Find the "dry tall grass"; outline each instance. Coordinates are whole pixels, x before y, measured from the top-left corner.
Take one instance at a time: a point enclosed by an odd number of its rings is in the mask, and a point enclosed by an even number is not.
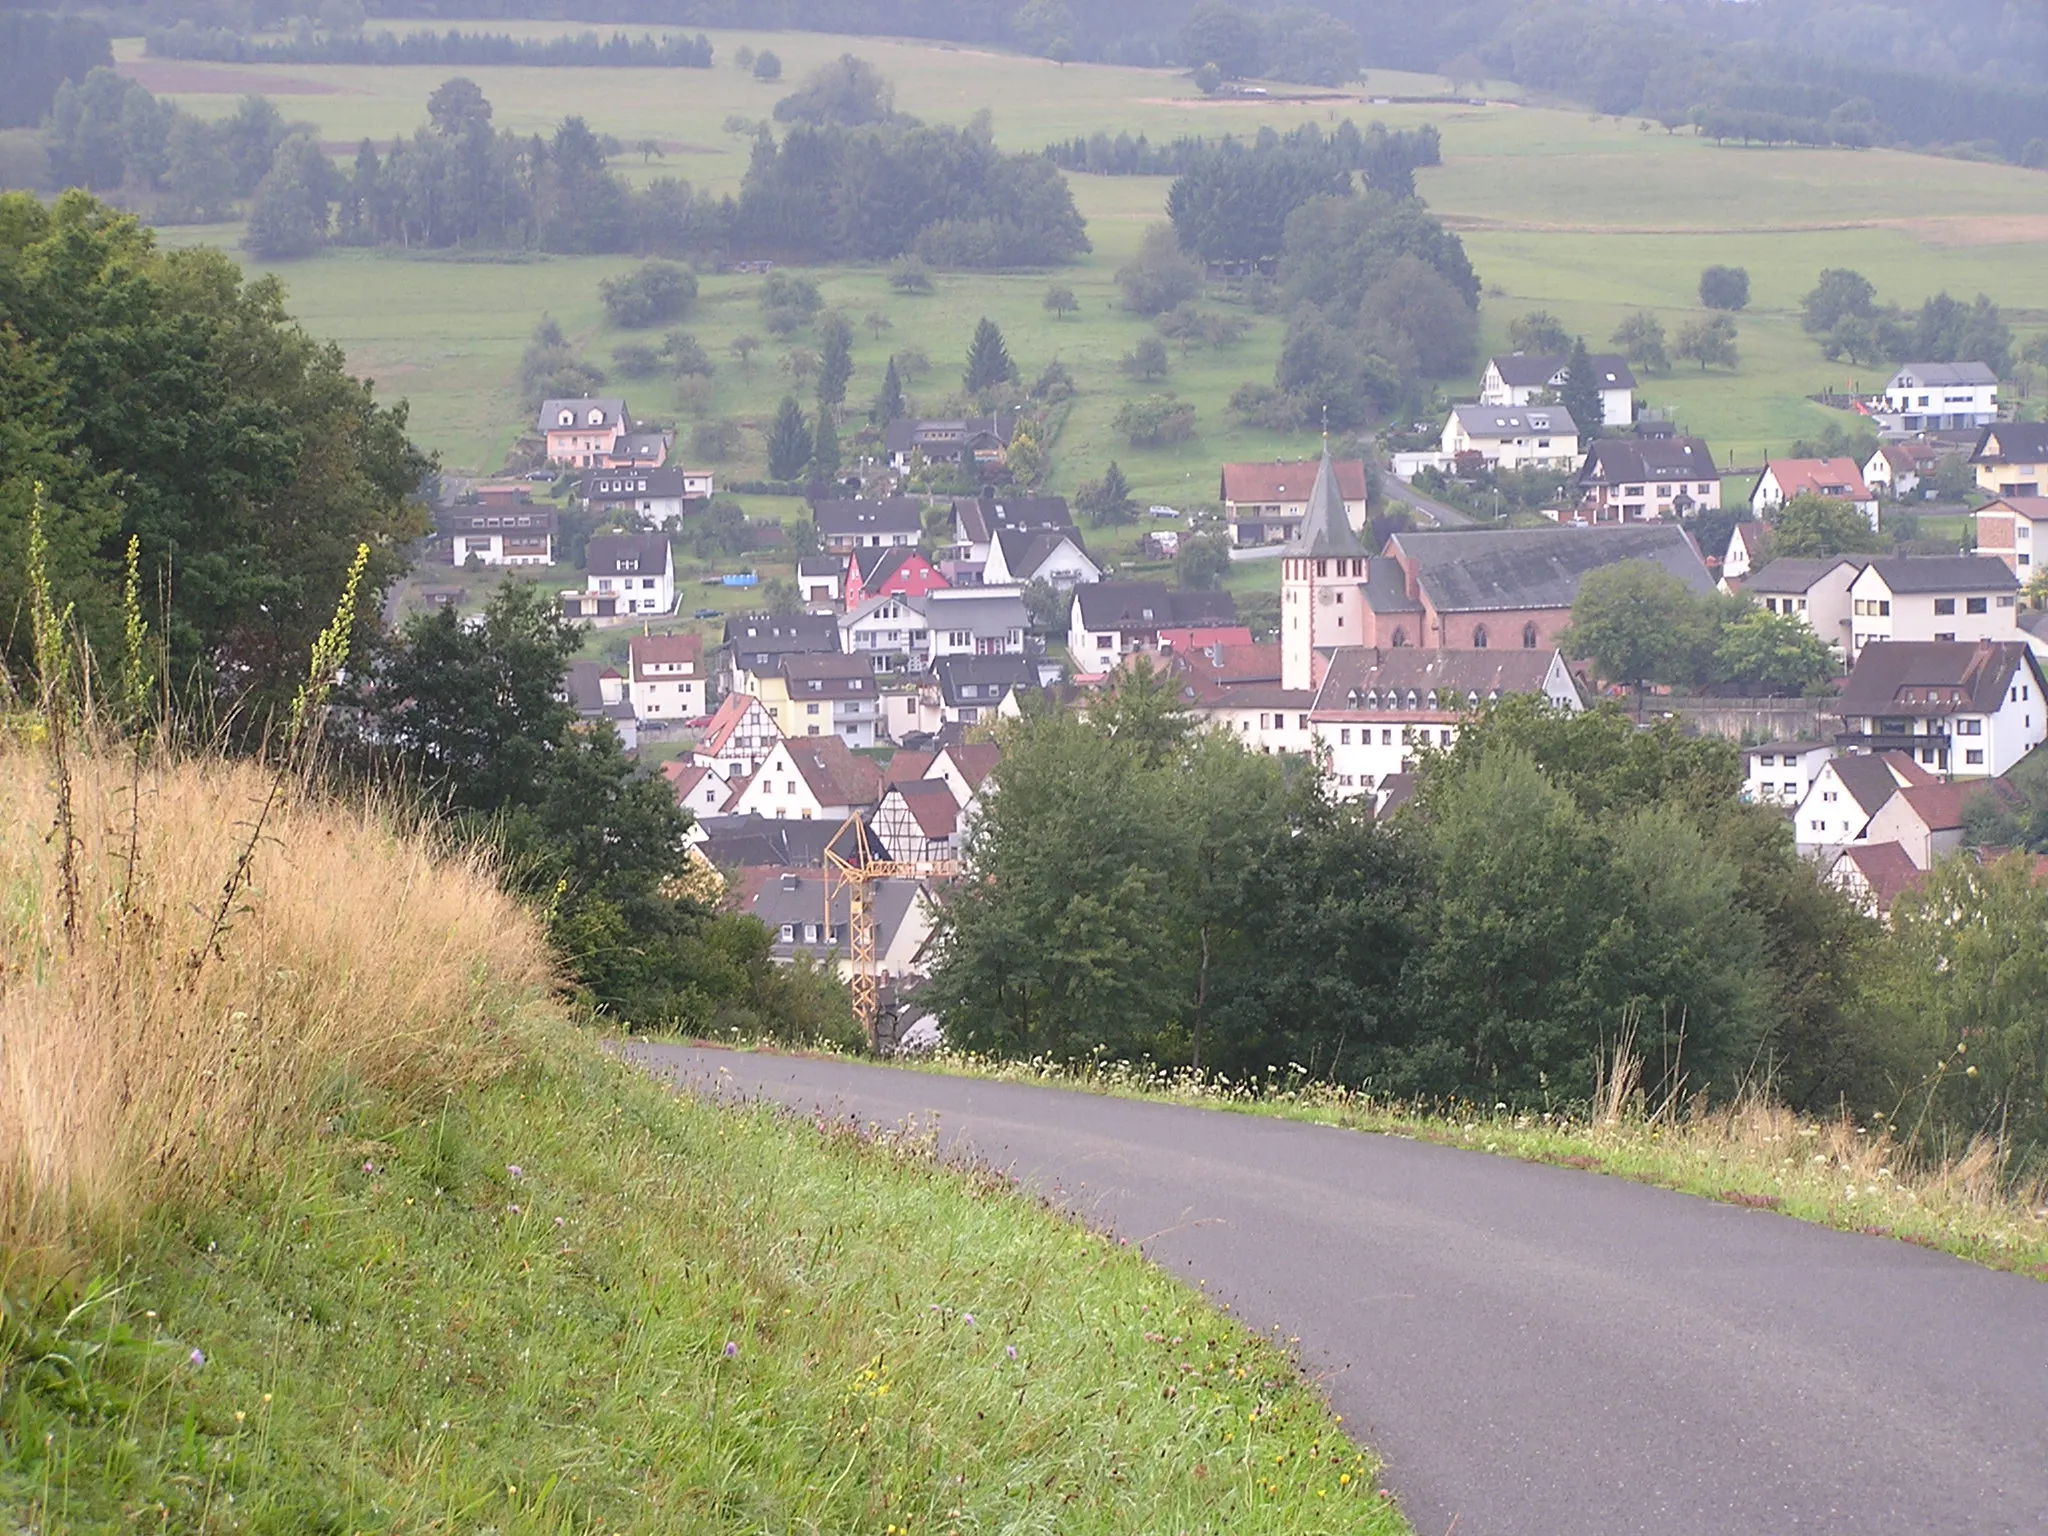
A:
[[[423,1098],[500,1073],[519,1057],[512,1014],[547,985],[547,952],[536,923],[502,892],[484,865],[397,830],[376,808],[289,794],[271,813],[218,943],[206,948],[222,896],[272,781],[260,766],[183,758],[143,769],[139,779],[140,836],[134,889],[128,892],[131,763],[125,754],[73,754],[70,786],[78,848],[78,920],[70,936],[54,826],[59,789],[50,757],[37,745],[0,743],[0,1253],[61,1255],[73,1242],[156,1201],[206,1198],[262,1160],[277,1139],[351,1086]]]

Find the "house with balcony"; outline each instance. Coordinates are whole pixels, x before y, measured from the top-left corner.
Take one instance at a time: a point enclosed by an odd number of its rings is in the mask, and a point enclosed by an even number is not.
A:
[[[587,469],[611,462],[631,430],[631,418],[624,399],[615,397],[581,397],[572,399],[552,399],[541,402],[536,427],[545,440],[545,456],[550,463]]]
[[[586,555],[586,586],[582,592],[570,591],[562,593],[563,613],[569,618],[604,620],[672,613],[676,605],[672,548],[666,534],[601,534],[589,538]]]
[[[1000,412],[992,417],[914,420],[897,420],[885,428],[884,445],[890,467],[900,472],[909,470],[914,462],[962,464],[993,472],[1004,467],[1016,419],[1014,412],[1006,422]]]
[[[1078,529],[1069,528],[1032,530],[1006,528],[996,531],[980,579],[990,587],[1019,587],[1033,580],[1042,581],[1061,593],[1102,579],[1102,570],[1087,550]]]
[[[2001,422],[1985,427],[1969,460],[1976,472],[1978,490],[2000,498],[2018,497],[2033,498],[2048,492],[2048,423],[2024,422]]]
[[[1924,432],[1987,427],[1998,419],[1998,378],[1991,368],[1980,362],[1906,363],[1894,373],[1871,413],[1882,434],[1900,436]]]
[[[1050,533],[1075,530],[1069,504],[1065,497],[998,494],[994,488],[985,488],[979,496],[953,498],[950,544],[940,564],[957,584],[968,584],[985,579],[982,574],[995,552],[998,536],[1005,531],[1024,533]]]
[[[1580,462],[1580,428],[1562,405],[1515,407],[1475,403],[1453,405],[1440,440],[1439,457],[1451,469],[1472,463],[1505,472],[1531,468],[1566,473],[1576,472]]]
[[[951,655],[1020,656],[1026,655],[1029,620],[1019,587],[982,586],[934,590],[912,601],[912,607],[922,616],[927,636],[925,655],[930,663]]]
[[[1981,556],[1884,557],[1867,561],[1850,584],[1851,630],[1850,660],[1855,662],[1869,645],[1907,641],[2017,640],[2017,595],[2019,583],[2014,570],[2001,560]]]
[[[1702,511],[1718,510],[1721,504],[1721,480],[1705,440],[1687,436],[1624,439],[1604,438],[1591,443],[1576,480],[1580,514],[1592,523],[1653,521],[1688,517]]]
[[[936,658],[919,685],[918,727],[935,734],[946,726],[976,726],[1000,718],[1014,718],[1021,713],[1023,697],[1039,688],[1037,668],[1021,655],[979,655],[956,653]]]
[[[877,499],[821,500],[813,505],[813,516],[823,551],[844,557],[856,550],[916,546],[922,536],[924,501],[910,497],[890,497]]]
[[[591,468],[580,480],[577,494],[585,510],[604,516],[622,515],[639,518],[657,527],[668,527],[703,505],[713,494],[714,478],[711,472],[675,467]]]
[[[1294,539],[1307,511],[1309,498],[1318,474],[1318,459],[1222,464],[1219,491],[1234,545],[1250,547],[1281,543]],[[1332,460],[1339,497],[1354,531],[1365,527],[1368,508],[1367,475],[1363,459]]]
[[[536,505],[522,498],[465,503],[437,510],[435,517],[438,536],[446,542],[452,566],[461,567],[473,562],[484,567],[548,565],[554,563],[554,541],[557,530],[557,515],[552,508]]]
[[[1870,646],[1861,653],[1840,695],[1839,708],[1845,728],[1834,740],[1839,755],[1903,753],[1929,774],[1967,778],[1999,777],[2048,737],[2048,711],[2041,664],[2024,641],[1953,641],[1898,641]]]
[[[728,616],[724,626],[722,642],[721,682],[728,692],[754,693],[758,679],[778,674],[782,658],[790,654],[839,651],[840,647],[837,618],[831,614],[775,614],[755,612]]]
[[[835,735],[856,751],[875,746],[880,715],[879,687],[871,657],[821,652],[784,655],[777,674],[758,678],[761,702],[774,716],[781,732],[791,739]]]

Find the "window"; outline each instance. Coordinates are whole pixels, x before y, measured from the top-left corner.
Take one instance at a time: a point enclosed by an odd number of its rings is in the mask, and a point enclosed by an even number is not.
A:
[[[1474,626],[1473,635],[1473,645],[1475,649],[1483,649],[1488,648],[1488,632],[1486,626],[1482,624]]]
[[[1953,642],[1956,637],[1955,632],[1948,632],[1944,633],[1938,632],[1933,637],[1936,642]]]
[[[1524,625],[1522,637],[1522,644],[1524,649],[1536,649],[1538,642],[1538,633],[1536,624],[1531,622]]]
[[[1393,744],[1394,736],[1392,728],[1383,728],[1381,732],[1381,745],[1390,746]]]
[[[1935,615],[1953,615],[1956,611],[1956,600],[1952,597],[1934,599],[1933,607]]]
[[[1347,727],[1340,730],[1340,744],[1345,745],[1351,745],[1351,729]]]
[[[1983,732],[1983,721],[1976,719],[1960,719],[1955,722],[1955,731],[1957,735],[1972,736],[1981,736]]]
[[[1965,754],[1966,765],[1982,765],[1984,761],[1984,749],[1968,749]]]
[[[1391,647],[1396,648],[1405,648],[1408,643],[1408,637],[1404,627],[1396,626],[1391,639]]]
[[[819,714],[820,708],[819,703],[811,702],[806,704],[805,708],[807,716],[815,716]]]
[[[1988,601],[1986,597],[1978,596],[1966,598],[1965,608],[1966,614],[1979,615],[1988,613]]]
[[[1298,716],[1298,723],[1297,728],[1302,731],[1307,731],[1310,725],[1309,716],[1304,713]]]
[[[795,935],[795,924],[782,924],[780,928],[780,941],[785,944],[793,943]]]

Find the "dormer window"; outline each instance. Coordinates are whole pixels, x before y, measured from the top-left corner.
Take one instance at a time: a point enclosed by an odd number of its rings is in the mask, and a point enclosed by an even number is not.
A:
[[[587,414],[588,425],[595,427],[603,426],[604,421],[604,413],[601,408],[594,408]]]
[[[574,421],[573,411],[565,409],[558,413],[558,425],[565,427],[572,426]]]

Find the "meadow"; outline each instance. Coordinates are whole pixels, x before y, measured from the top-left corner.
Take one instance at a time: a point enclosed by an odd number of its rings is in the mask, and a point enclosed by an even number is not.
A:
[[[1832,419],[1808,394],[1853,382],[1868,386],[1882,370],[1829,364],[1797,324],[1797,301],[1824,265],[1855,266],[1887,297],[1911,304],[1936,291],[1992,295],[2026,334],[2048,325],[2048,270],[2038,246],[2048,227],[2048,176],[2019,168],[1882,151],[1741,148],[1527,99],[1508,86],[1488,86],[1483,103],[1374,100],[1441,93],[1440,79],[1373,71],[1349,100],[1209,102],[1172,71],[1071,65],[934,44],[730,30],[712,35],[721,63],[711,70],[472,69],[504,126],[542,132],[573,111],[630,146],[654,139],[660,159],[630,148],[618,163],[631,178],[674,173],[714,193],[737,188],[748,142],[725,121],[764,118],[792,79],[844,50],[872,59],[895,84],[898,107],[932,121],[961,122],[988,108],[999,144],[1021,150],[1090,131],[1142,131],[1156,139],[1351,119],[1441,128],[1445,164],[1419,173],[1421,195],[1466,241],[1483,282],[1483,349],[1501,349],[1510,319],[1540,307],[1599,346],[1629,311],[1652,309],[1671,333],[1698,312],[1696,276],[1710,262],[1748,267],[1753,302],[1738,318],[1740,366],[1703,372],[1689,363],[1644,381],[1643,398],[1709,440],[1724,465],[1753,465]],[[1150,328],[1117,308],[1114,273],[1164,207],[1165,178],[1070,177],[1095,250],[1082,264],[1053,273],[943,274],[929,297],[894,295],[881,268],[835,267],[814,271],[827,303],[856,322],[856,369],[848,404],[870,398],[889,354],[913,347],[931,359],[931,374],[910,384],[913,401],[935,405],[953,393],[973,322],[986,314],[1002,325],[1026,380],[1057,358],[1081,386],[1053,451],[1052,489],[1070,491],[1116,457],[1144,502],[1211,501],[1219,461],[1309,453],[1315,442],[1242,426],[1226,408],[1236,384],[1271,380],[1283,319],[1259,315],[1242,343],[1175,356],[1163,386],[1127,381],[1116,364]],[[412,401],[415,431],[454,468],[494,469],[524,421],[513,373],[528,334],[545,311],[602,367],[627,336],[606,326],[595,285],[632,264],[624,258],[438,259],[336,251],[279,269],[296,312],[388,390]],[[271,90],[288,117],[312,122],[338,156],[366,134],[383,142],[423,121],[425,99],[448,69],[187,65],[129,57],[122,66],[198,113],[225,114],[248,85]],[[766,344],[745,367],[726,350],[737,334],[761,334],[756,277],[710,274],[688,324],[719,365],[706,411],[759,427],[791,386],[784,343]],[[1134,450],[1110,426],[1123,400],[1164,387],[1197,405],[1197,436],[1171,449]],[[638,414],[688,423],[693,412],[671,382],[621,383]],[[739,45],[771,46],[785,62],[785,84],[761,84],[729,63]],[[1040,307],[1050,282],[1072,287],[1083,308],[1061,321]],[[758,474],[762,439],[754,431],[726,478]],[[232,241],[232,227],[168,231],[172,240]],[[1446,386],[1445,398],[1467,397],[1475,380]]]

